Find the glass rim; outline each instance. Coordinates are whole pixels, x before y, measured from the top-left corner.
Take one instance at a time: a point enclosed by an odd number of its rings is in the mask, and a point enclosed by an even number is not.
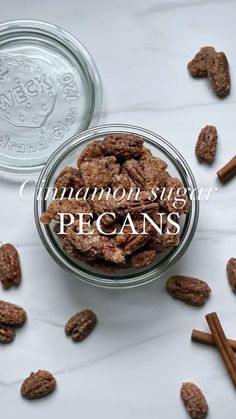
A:
[[[153,281],[163,275],[172,264],[177,262],[186,250],[191,242],[196,230],[199,214],[199,202],[197,198],[197,185],[193,174],[187,162],[178,150],[168,141],[156,133],[140,127],[124,124],[106,124],[89,129],[71,138],[66,144],[62,144],[52,155],[43,169],[39,177],[36,187],[34,203],[34,210],[36,226],[40,237],[48,252],[61,267],[85,282],[95,285],[108,288],[129,288]],[[89,273],[80,267],[71,265],[63,253],[58,252],[51,240],[51,233],[49,227],[41,223],[39,219],[40,215],[45,209],[44,204],[44,200],[37,200],[37,191],[40,186],[45,190],[57,168],[71,151],[79,144],[81,145],[99,136],[111,134],[112,133],[129,133],[139,135],[143,137],[145,142],[161,150],[172,162],[187,187],[194,191],[194,200],[190,200],[190,211],[186,217],[183,229],[181,233],[181,240],[179,245],[168,253],[164,258],[153,266],[144,271],[138,273],[127,275],[114,280],[115,272],[110,275],[105,275],[101,270],[97,274],[93,273]]]
[[[100,75],[96,65],[92,57],[84,45],[77,38],[61,27],[51,23],[40,20],[30,19],[17,19],[15,20],[10,20],[0,23],[0,37],[11,37],[16,33],[18,34],[26,32],[30,33],[33,35],[46,36],[63,45],[80,63],[84,71],[87,75],[92,88],[91,101],[92,106],[89,112],[89,116],[83,130],[78,132],[78,134],[92,126],[96,125],[99,119],[102,108],[102,84]],[[21,174],[38,173],[42,170],[47,161],[47,158],[44,163],[37,164],[37,163],[30,166],[22,166],[11,164],[6,164],[0,161],[0,171],[19,175]],[[64,143],[71,140],[69,137]]]

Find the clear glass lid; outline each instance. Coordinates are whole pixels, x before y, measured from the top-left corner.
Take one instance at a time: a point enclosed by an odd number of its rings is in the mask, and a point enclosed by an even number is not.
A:
[[[34,172],[40,170],[52,153],[72,136],[86,129],[97,122],[101,108],[102,92],[100,78],[96,66],[88,52],[79,41],[65,31],[53,25],[37,21],[13,21],[0,24],[0,119],[1,123],[0,144],[0,169],[20,173]]]

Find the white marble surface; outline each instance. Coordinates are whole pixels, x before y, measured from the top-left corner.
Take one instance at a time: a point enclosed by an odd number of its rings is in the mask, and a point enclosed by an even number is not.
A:
[[[0,297],[24,305],[29,318],[26,326],[20,330],[14,343],[0,348],[0,415],[9,419],[22,418],[26,419],[78,417],[85,419],[144,419],[162,419],[187,418],[179,397],[179,385],[186,380],[194,381],[204,390],[210,405],[210,419],[222,419],[223,413],[229,419],[235,418],[236,394],[218,354],[214,349],[190,343],[190,335],[192,327],[207,330],[204,314],[217,310],[228,334],[236,337],[235,315],[236,311],[236,299],[228,286],[225,270],[227,258],[236,255],[236,203],[235,180],[223,188],[216,180],[215,171],[235,153],[235,140],[236,28],[235,23],[236,1],[218,0],[145,0],[100,0],[40,0],[1,0],[1,19],[32,18],[50,21],[63,27],[75,35],[86,45],[98,65],[104,85],[104,104],[101,122],[118,122],[136,124],[153,130],[172,141],[188,160],[200,185],[214,185],[219,188],[212,200],[201,205],[201,213],[197,232],[190,248],[181,260],[169,273],[180,273],[204,278],[212,287],[212,297],[203,309],[198,309],[186,306],[166,296],[164,287],[167,275],[160,280],[140,288],[123,291],[102,290],[82,283],[62,271],[46,253],[38,237],[34,224],[32,203],[21,202],[18,196],[18,183],[0,179],[1,202],[0,211],[1,242],[9,241],[18,245],[22,260],[23,280],[21,287],[7,291],[0,290]],[[202,45],[211,45],[226,52],[230,62],[233,85],[231,95],[225,100],[216,99],[206,80],[194,81],[186,70],[186,63]],[[58,389],[51,397],[37,402],[27,402],[20,397],[19,388],[22,380],[29,372],[41,368],[52,370],[58,381]],[[91,307],[98,314],[99,324],[92,336],[77,346],[64,336],[63,327],[66,319],[73,313],[85,307]],[[217,160],[211,169],[197,164],[194,154],[194,146],[199,129],[206,124],[216,124],[219,134],[219,146]]]

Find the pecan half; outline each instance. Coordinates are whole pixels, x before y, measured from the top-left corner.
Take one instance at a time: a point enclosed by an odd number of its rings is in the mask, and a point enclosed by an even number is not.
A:
[[[102,143],[102,147],[105,155],[111,155],[125,159],[136,158],[140,157],[142,155],[143,147],[143,139],[138,136],[130,134],[116,134],[105,137]]]
[[[185,214],[189,212],[189,202],[187,193],[188,193],[187,189],[183,186],[182,182],[178,179],[170,176],[167,180],[166,186],[162,195],[159,202],[161,207],[170,212],[182,214]]]
[[[97,323],[97,319],[96,314],[92,311],[88,309],[86,309],[72,316],[67,322],[65,326],[65,334],[72,337],[73,341],[77,342],[82,340],[88,336],[92,331],[95,327]]]
[[[15,304],[1,300],[0,303],[0,323],[5,325],[14,326],[19,326],[23,325],[26,319],[26,314],[25,310],[21,307]]]
[[[87,146],[86,147],[81,154],[78,160],[77,161],[78,166],[80,167],[80,166],[83,162],[90,161],[97,158],[104,157],[103,149],[102,145],[102,141],[96,140],[95,140]]]
[[[186,409],[188,413],[192,419],[203,419],[207,417],[208,413],[208,405],[206,400],[205,397],[200,389],[196,385],[191,382],[187,382],[182,384],[181,390],[180,394]]]
[[[153,262],[156,256],[156,254],[155,250],[142,250],[137,253],[131,256],[131,265],[135,268],[139,268],[147,266]]]
[[[16,333],[14,328],[12,327],[6,326],[2,324],[0,324],[0,343],[4,344],[6,343],[10,343],[14,340]]]
[[[215,54],[215,48],[207,46],[206,47],[202,47],[198,53],[195,56],[188,64],[188,69],[193,77],[203,77],[207,76],[207,74],[209,63],[211,56]]]
[[[156,157],[147,155],[146,157],[140,160],[140,164],[143,170],[143,176],[145,180],[145,187],[146,191],[151,191],[152,188],[159,188],[165,186],[167,178],[166,167],[167,169],[167,163],[162,160]]]
[[[123,173],[127,174],[133,183],[133,184],[137,186],[137,187],[144,188],[145,184],[145,180],[142,167],[137,160],[133,159],[129,159],[123,164],[122,169],[122,173]]]
[[[208,163],[212,163],[214,161],[216,153],[217,143],[217,131],[215,127],[207,125],[200,132],[196,146],[196,155],[200,163],[204,161]]]
[[[205,304],[210,294],[211,290],[206,282],[195,278],[184,276],[179,276],[177,275],[169,278],[166,284],[166,290],[172,297],[182,301],[187,304],[192,305],[201,306]]]
[[[56,199],[50,203],[50,204],[47,210],[41,215],[40,220],[43,224],[50,224],[51,220],[60,221],[59,213],[67,213],[72,215],[75,216],[79,213],[86,213],[91,211],[89,203],[85,200],[81,198],[76,199],[76,198],[69,199],[65,198],[63,199]]]
[[[121,263],[125,262],[125,258],[123,250],[118,247],[117,246],[114,240],[108,238],[108,237],[100,235],[95,226],[88,227],[86,233],[88,234],[78,234],[78,230],[81,225],[76,221],[73,225],[68,228],[67,233],[67,237],[72,244],[79,252],[83,253],[89,257],[103,258],[108,261],[117,263]],[[85,233],[85,227],[84,230]]]
[[[214,91],[220,97],[227,96],[230,92],[231,82],[228,61],[226,55],[222,52],[218,52],[212,47],[203,47],[196,55],[193,60],[188,63],[188,68],[192,76],[197,77],[202,77],[207,76],[211,83]]]
[[[119,174],[120,170],[120,165],[116,162],[116,158],[113,156],[108,156],[106,157],[98,158],[91,161],[86,161],[81,164],[80,165],[81,174],[83,182],[86,187],[103,187],[107,186],[112,183],[113,179],[115,175]]]
[[[228,61],[226,56],[223,52],[219,52],[212,55],[210,59],[208,70],[207,74],[210,81],[215,92],[219,97],[223,97],[227,96],[230,92],[231,83],[229,70],[229,66]]]
[[[21,281],[21,271],[19,255],[15,247],[11,244],[8,243],[3,245],[0,248],[0,277],[2,284],[4,288],[8,288],[12,286],[18,286]]]
[[[229,283],[233,292],[236,293],[236,258],[230,258],[227,264],[227,271]]]
[[[54,391],[56,387],[56,381],[52,374],[49,372],[45,370],[40,370],[36,372],[37,373],[32,372],[29,377],[25,379],[21,387],[21,393],[24,398],[31,400],[35,399],[39,399],[46,396]]]

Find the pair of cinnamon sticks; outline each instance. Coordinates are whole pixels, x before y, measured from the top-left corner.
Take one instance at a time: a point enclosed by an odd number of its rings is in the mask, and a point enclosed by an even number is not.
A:
[[[214,312],[206,315],[206,319],[212,334],[211,335],[197,330],[193,330],[191,338],[193,341],[213,346],[216,346],[224,362],[230,377],[235,387],[236,387],[236,358],[233,351],[236,351],[236,341],[234,340],[227,339],[217,314]]]

